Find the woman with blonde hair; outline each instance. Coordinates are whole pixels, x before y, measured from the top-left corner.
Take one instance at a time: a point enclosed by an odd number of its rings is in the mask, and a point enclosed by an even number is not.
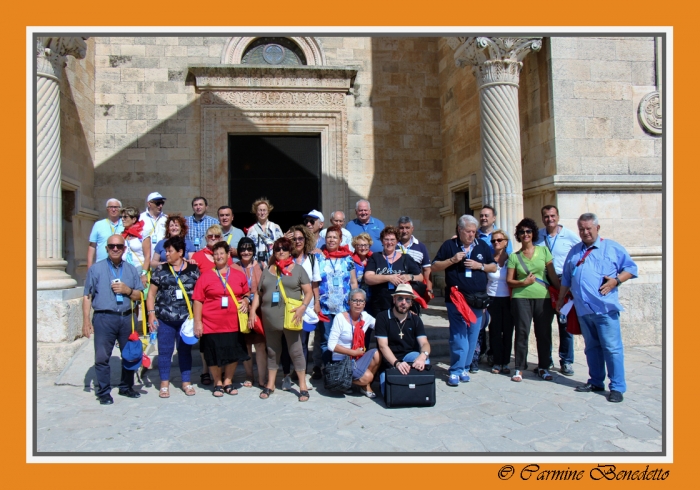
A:
[[[510,374],[509,366],[513,342],[514,322],[511,310],[510,288],[507,283],[507,264],[509,255],[507,249],[509,242],[509,238],[505,231],[499,229],[492,232],[490,240],[494,252],[493,256],[497,267],[496,272],[487,272],[487,287],[486,291],[491,300],[487,308],[490,316],[489,333],[489,340],[494,362],[491,372],[495,374]]]
[[[275,241],[283,236],[282,230],[279,226],[268,219],[274,207],[266,197],[261,197],[252,203],[252,213],[256,216],[257,222],[248,229],[247,236],[255,241],[256,245],[256,251],[255,258],[258,262],[267,263],[272,254],[272,248]]]

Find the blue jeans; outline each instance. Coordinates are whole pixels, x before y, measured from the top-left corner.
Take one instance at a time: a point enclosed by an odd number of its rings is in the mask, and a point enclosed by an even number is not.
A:
[[[477,319],[476,323],[468,327],[466,322],[453,303],[446,303],[448,314],[449,326],[450,361],[451,365],[449,371],[450,376],[454,375],[459,376],[465,371],[468,371],[472,360],[481,329],[483,310],[479,309],[472,309]]]
[[[181,373],[182,382],[190,382],[192,363],[192,356],[191,352],[192,346],[182,341],[180,334],[180,329],[183,322],[166,322],[159,319],[158,338],[158,351],[159,373],[161,381],[169,381],[171,365],[175,344],[177,344],[179,369]]]
[[[588,383],[598,387],[604,387],[607,366],[607,373],[610,379],[609,389],[624,393],[626,389],[624,370],[624,356],[619,318],[619,312],[611,312],[606,314],[591,314],[578,316],[583,337],[585,341],[585,353],[589,369],[589,378]]]
[[[412,363],[421,354],[418,352],[410,352],[404,356],[403,361],[408,363]],[[380,387],[382,395],[384,395],[385,389],[385,380],[386,378],[384,369],[380,374]],[[426,359],[425,364],[430,366],[430,359]]]
[[[572,364],[574,361],[574,344],[573,335],[566,331],[567,323],[562,324],[559,320],[559,316],[558,313],[555,317],[559,328],[559,356],[560,364]],[[552,360],[550,352],[550,361]]]
[[[118,340],[120,351],[126,346],[131,330],[131,316],[120,316],[101,313],[95,313],[93,317],[95,358],[94,368],[97,379],[96,395],[100,397],[109,394],[111,390],[111,379],[109,362],[116,341]],[[119,387],[120,392],[133,387],[135,370],[124,369],[122,360],[121,377]]]

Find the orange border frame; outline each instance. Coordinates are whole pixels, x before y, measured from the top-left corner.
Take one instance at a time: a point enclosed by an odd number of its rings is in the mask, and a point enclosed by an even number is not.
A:
[[[674,99],[685,103],[676,104],[674,150],[674,193],[667,202],[674,205],[674,220],[667,223],[669,232],[675,230],[674,223],[683,223],[683,243],[694,243],[698,237],[691,218],[694,177],[700,174],[692,163],[691,142],[696,141],[690,108],[695,104],[693,86],[699,78],[696,48],[694,16],[674,2],[639,1],[632,4],[615,5],[608,1],[592,0],[585,5],[550,1],[510,3],[445,0],[424,12],[420,3],[360,1],[331,4],[327,1],[279,2],[278,8],[261,9],[255,2],[237,2],[216,17],[209,6],[180,0],[152,3],[124,0],[118,4],[90,5],[86,3],[66,4],[37,0],[29,4],[15,4],[3,13],[4,76],[2,82],[3,94],[16,94],[4,99],[4,116],[0,121],[4,135],[4,171],[7,182],[17,183],[2,190],[11,204],[6,210],[24,209],[26,168],[25,142],[26,112],[23,81],[27,60],[25,46],[26,26],[94,26],[103,25],[126,26],[134,23],[163,26],[228,24],[239,25],[246,19],[253,19],[260,25],[328,26],[397,25],[496,25],[500,24],[540,26],[555,25],[600,26],[649,25],[674,27]],[[2,405],[4,443],[0,449],[4,469],[7,488],[48,485],[54,488],[92,488],[104,481],[109,486],[157,484],[166,475],[165,485],[173,488],[209,485],[207,474],[213,467],[197,466],[193,479],[177,479],[177,468],[164,468],[166,474],[151,466],[106,468],[107,464],[36,464],[30,467],[26,462],[26,425],[17,422],[26,419],[26,401],[23,388],[33,380],[24,378],[26,342],[14,342],[9,334],[2,346],[7,382]],[[359,486],[370,482],[395,488],[419,486],[448,488],[455,485],[500,484],[497,474],[503,464],[478,464],[423,467],[410,471],[410,466],[391,464],[352,466],[348,464],[320,464],[309,467],[282,468],[280,463],[265,463],[279,468],[232,468],[235,482],[221,483],[238,486],[247,484],[281,488],[303,484],[311,488]],[[662,467],[671,471],[666,484],[693,487],[692,459],[697,451],[692,437],[696,427],[692,390],[694,333],[688,342],[677,342],[673,353],[668,353],[668,367],[677,356],[685,370],[675,369],[673,464],[650,464],[650,468]],[[2,258],[6,279],[2,284],[2,297],[7,301],[26,294],[26,254],[19,245],[18,251],[5,246]],[[690,318],[691,289],[679,287],[674,292],[675,322]],[[6,309],[6,328],[26,325],[24,304],[20,302],[16,307]],[[596,464],[540,464],[548,469],[589,469]],[[618,464],[617,468],[644,469],[646,463]],[[26,229],[14,226],[14,233],[27,237]],[[563,482],[540,482],[544,485],[561,486]],[[23,212],[19,210],[19,218],[7,217],[21,224]],[[524,463],[512,463],[518,472]],[[637,482],[617,482],[624,487]],[[515,477],[505,485],[514,485]]]

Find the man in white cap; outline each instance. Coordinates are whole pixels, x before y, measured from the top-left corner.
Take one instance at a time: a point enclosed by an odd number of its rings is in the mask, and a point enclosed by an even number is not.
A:
[[[95,262],[107,258],[106,244],[109,237],[115,234],[119,234],[124,231],[120,215],[120,211],[122,204],[117,198],[111,198],[106,201],[107,218],[98,221],[94,224],[89,237],[89,244],[87,254],[87,268],[89,269]]]
[[[316,252],[320,252],[320,248],[325,244],[325,239],[320,236],[320,232],[323,228],[325,220],[323,214],[315,209],[310,212],[304,215],[303,216],[303,224],[311,231],[315,238],[316,242],[315,249],[317,249]]]
[[[151,192],[146,199],[146,205],[147,209],[140,216],[140,220],[144,222],[144,227],[142,233],[142,237],[151,236],[151,243],[156,244],[165,238],[166,231],[165,227],[167,216],[162,210],[165,203],[166,198],[162,196],[159,192]],[[151,257],[155,251],[155,245],[151,250]]]
[[[393,307],[389,310],[383,311],[377,314],[375,326],[375,336],[386,368],[395,367],[403,374],[407,375],[412,367],[420,371],[424,369],[426,364],[430,364],[429,358],[431,348],[427,339],[423,323],[419,315],[412,314],[409,310],[415,297],[413,290],[409,284],[399,284],[392,294]],[[380,376],[381,390],[384,394],[385,374],[383,371]]]

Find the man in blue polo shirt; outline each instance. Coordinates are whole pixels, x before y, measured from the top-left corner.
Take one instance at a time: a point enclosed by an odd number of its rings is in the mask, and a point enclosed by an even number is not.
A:
[[[94,224],[89,237],[89,244],[87,254],[87,267],[88,269],[96,262],[107,258],[106,244],[109,237],[123,232],[123,225],[121,221],[121,215],[120,211],[122,207],[121,202],[115,198],[111,198],[106,201],[107,218],[98,221]]]
[[[637,267],[627,251],[619,244],[611,240],[600,238],[598,219],[594,213],[584,213],[577,221],[581,243],[572,247],[564,263],[559,298],[556,309],[560,311],[564,303],[566,294],[571,290],[585,345],[585,353],[589,370],[589,378],[586,384],[578,386],[575,390],[579,392],[591,392],[604,391],[604,384],[606,373],[610,380],[608,401],[613,402],[622,402],[626,386],[624,370],[624,356],[619,317],[623,308],[619,302],[618,291],[619,286],[629,279],[637,277]]]
[[[371,209],[369,201],[362,199],[356,203],[355,211],[357,218],[351,221],[347,224],[346,228],[354,237],[364,232],[368,233],[372,239],[373,243],[370,249],[373,253],[381,252],[383,248],[380,238],[380,233],[386,227],[381,220],[371,217]]]
[[[581,242],[578,235],[572,231],[565,228],[559,224],[558,208],[553,205],[545,205],[541,211],[542,218],[545,228],[540,229],[535,245],[546,246],[550,251],[553,257],[553,265],[557,276],[561,278],[565,259],[572,247]],[[560,373],[571,377],[574,373],[572,365],[574,361],[574,344],[573,335],[566,331],[567,323],[561,323],[557,314],[557,321],[559,329],[559,347]],[[554,363],[551,358],[551,345],[550,348],[550,365]]]

